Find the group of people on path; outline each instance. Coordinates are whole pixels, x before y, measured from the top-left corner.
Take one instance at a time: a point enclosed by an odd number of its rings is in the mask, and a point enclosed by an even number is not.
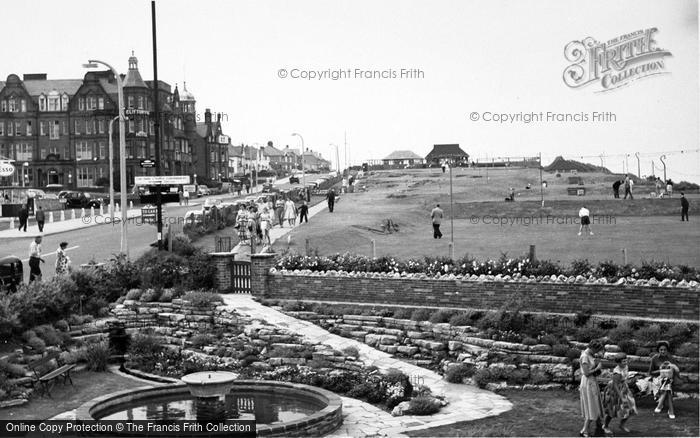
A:
[[[30,270],[29,283],[36,281],[41,281],[42,278],[41,265],[45,260],[42,255],[42,236],[36,236],[30,244],[29,251],[29,263]],[[71,269],[71,261],[66,252],[68,244],[66,241],[60,243],[58,249],[56,250],[55,275],[61,275],[68,274]]]
[[[634,396],[628,384],[629,374],[629,362],[625,353],[618,353],[614,359],[616,364],[609,381],[601,392],[599,377],[603,370],[602,357],[604,346],[600,340],[593,340],[588,344],[588,348],[581,353],[580,360],[581,381],[579,386],[581,411],[584,421],[582,428],[578,434],[583,437],[592,435],[591,425],[601,426],[605,435],[612,435],[611,424],[614,419],[619,419],[619,429],[626,433],[632,432],[626,425],[631,416],[638,414]],[[680,376],[678,366],[673,363],[668,342],[660,340],[657,344],[657,353],[652,357],[647,378],[639,381],[637,385],[643,392],[652,394],[657,402],[654,412],[659,415],[663,409],[667,404],[669,419],[675,419],[672,383]]]
[[[22,231],[27,232],[27,229],[29,217],[29,211],[27,206],[23,205],[18,214],[19,224],[18,230]],[[43,209],[40,205],[35,213],[35,219],[40,232],[44,232],[43,231],[45,224],[46,216]]]
[[[305,200],[302,200],[301,205],[297,206],[295,202],[290,198],[279,198],[273,204],[272,197],[267,197],[264,203],[260,204],[252,205],[248,207],[241,205],[237,214],[236,221],[236,226],[241,240],[246,240],[253,239],[259,243],[264,243],[271,244],[270,231],[274,226],[284,227],[285,221],[291,228],[296,225],[297,217],[301,223],[308,222],[308,206]]]

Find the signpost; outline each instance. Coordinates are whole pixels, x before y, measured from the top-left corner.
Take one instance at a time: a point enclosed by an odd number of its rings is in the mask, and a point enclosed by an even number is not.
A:
[[[155,161],[149,159],[145,159],[140,161],[140,167],[145,168],[154,168],[156,164]]]
[[[15,171],[15,167],[8,161],[0,161],[0,177],[7,177],[11,176],[14,172]]]

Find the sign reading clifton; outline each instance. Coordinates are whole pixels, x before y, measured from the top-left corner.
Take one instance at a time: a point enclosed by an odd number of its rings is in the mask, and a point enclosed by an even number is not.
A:
[[[563,77],[564,83],[571,88],[577,88],[599,82],[601,88],[598,92],[609,91],[627,85],[633,81],[650,76],[667,73],[664,57],[672,56],[669,51],[659,48],[654,38],[657,28],[650,28],[622,35],[603,43],[596,41],[593,37],[588,37],[580,41],[573,41],[566,45],[564,53],[567,60],[573,63],[564,70]]]

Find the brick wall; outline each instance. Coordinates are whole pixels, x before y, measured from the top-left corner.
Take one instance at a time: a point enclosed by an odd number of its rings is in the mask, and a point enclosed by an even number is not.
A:
[[[596,314],[651,318],[678,319],[696,321],[700,318],[700,304],[697,291],[683,288],[670,288],[577,284],[535,283],[464,282],[455,280],[428,280],[384,278],[360,278],[267,274],[274,261],[271,257],[251,259],[252,293],[260,297],[276,299],[330,301],[376,304],[487,309],[497,309],[511,298],[525,298],[528,308],[536,312],[573,313],[590,307]]]
[[[228,291],[231,287],[231,264],[234,259],[235,255],[234,253],[224,252],[219,253],[210,253],[212,262],[216,268],[215,285],[219,291]]]

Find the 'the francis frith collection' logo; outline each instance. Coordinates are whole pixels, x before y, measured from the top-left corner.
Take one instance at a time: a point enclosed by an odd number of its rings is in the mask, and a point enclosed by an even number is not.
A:
[[[655,75],[667,73],[664,57],[672,56],[670,52],[658,47],[654,38],[657,28],[650,28],[622,35],[603,43],[596,41],[593,37],[588,37],[580,41],[572,41],[565,46],[565,57],[571,64],[564,70],[563,77],[564,82],[568,87],[577,88],[599,82],[601,89],[597,92],[604,92],[624,86],[638,79]]]

